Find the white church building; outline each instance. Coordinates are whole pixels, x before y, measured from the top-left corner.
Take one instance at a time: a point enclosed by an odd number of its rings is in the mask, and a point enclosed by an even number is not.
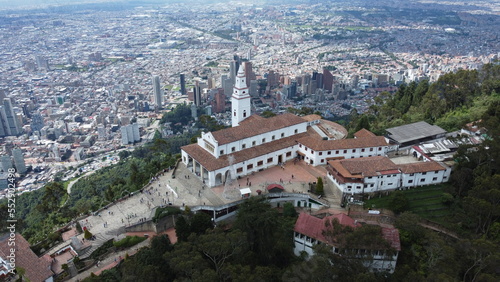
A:
[[[350,158],[375,155],[386,155],[389,144],[384,137],[376,136],[369,132],[360,138],[345,140],[347,132],[343,127],[333,122],[323,120],[317,115],[312,115],[301,117],[288,113],[268,118],[264,118],[257,115],[251,115],[251,105],[243,67],[240,67],[232,96],[232,127],[214,132],[202,133],[195,144],[191,144],[181,148],[183,163],[205,182],[210,188],[224,183],[231,167],[230,158],[235,170],[236,176],[242,176],[298,158],[314,166],[319,165],[326,165],[328,160],[339,158]]]
[[[336,123],[322,119],[317,115],[310,115],[302,117],[287,113],[268,118],[264,118],[257,115],[251,115],[251,103],[243,67],[239,68],[232,97],[232,127],[218,131],[206,133],[202,132],[196,143],[181,147],[182,162],[202,180],[209,188],[224,184],[233,165],[236,177],[240,177],[278,165],[294,159],[302,160],[313,166],[332,164],[331,161],[355,159],[362,163],[364,159],[385,157],[388,152],[395,149],[386,137],[374,135],[371,131],[363,129],[355,133],[355,139],[345,139],[347,132],[345,128]],[[364,183],[361,176],[350,177],[348,182],[334,177],[334,172],[330,169],[328,176],[333,182],[338,184],[343,192],[358,192],[357,187],[365,184],[372,188],[368,180]],[[406,168],[400,167],[400,178],[405,178],[412,176],[413,172],[401,175],[401,171],[412,171],[419,168],[415,166]],[[396,189],[403,181],[393,181],[391,187],[378,187],[374,190]],[[442,176],[450,174],[439,172],[440,180],[435,182],[432,177],[430,182],[434,183],[443,181]],[[347,183],[352,181],[358,186],[352,187]],[[415,179],[417,185],[425,184],[419,180]]]

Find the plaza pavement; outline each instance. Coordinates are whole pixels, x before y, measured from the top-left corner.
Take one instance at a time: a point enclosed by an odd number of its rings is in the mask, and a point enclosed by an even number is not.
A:
[[[125,227],[150,219],[154,216],[155,207],[171,204],[180,207],[187,206],[208,205],[217,206],[233,202],[223,197],[224,185],[211,188],[205,187],[200,179],[186,167],[183,163],[179,163],[174,179],[172,175],[173,170],[159,174],[145,187],[142,192],[138,191],[131,196],[116,202],[104,209],[79,221],[82,227],[88,228],[91,233],[100,239],[98,243],[102,243],[113,238],[117,241],[125,236]],[[318,177],[327,175],[324,167],[315,167],[308,165],[302,161],[295,163],[291,161],[281,166],[272,167],[238,179],[240,188],[250,188],[253,196],[257,194],[256,190],[261,190],[265,194],[267,185],[276,183],[282,185],[286,192],[308,193],[309,183],[316,182]],[[331,207],[339,207],[340,199],[333,188],[333,184],[325,176],[324,181],[325,195],[322,199],[327,201]],[[81,241],[83,237],[83,233],[76,237]]]

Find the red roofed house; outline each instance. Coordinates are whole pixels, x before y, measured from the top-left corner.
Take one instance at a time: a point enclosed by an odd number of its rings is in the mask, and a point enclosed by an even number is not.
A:
[[[305,213],[301,213],[296,222],[294,229],[294,251],[295,255],[299,256],[305,251],[309,257],[314,255],[313,246],[320,244],[325,244],[332,247],[332,252],[343,256],[347,258],[349,255],[346,255],[345,250],[341,249],[338,244],[332,241],[332,238],[325,236],[325,231],[332,227],[328,223],[336,218],[341,225],[356,228],[362,225],[344,213],[328,216],[322,219]],[[374,271],[386,271],[390,273],[394,272],[397,262],[398,254],[401,249],[398,229],[394,228],[382,227],[382,236],[390,245],[390,249],[378,250],[379,249],[367,250],[348,249],[351,257],[354,253],[357,258],[362,255],[366,260],[364,265],[370,268]]]
[[[400,189],[441,183],[449,180],[451,169],[445,165],[431,160],[432,161],[401,164],[396,164],[383,155],[363,158],[332,160],[328,162],[327,173],[328,178],[336,185],[343,194],[351,194],[351,195]]]
[[[52,282],[54,274],[52,270],[51,271],[52,259],[48,256],[38,257],[30,248],[29,244],[21,234],[15,233],[13,240],[9,240],[12,234],[8,233],[0,238],[0,262],[3,260],[7,262],[9,269],[11,261],[17,267],[22,267],[25,271],[25,277],[34,282]],[[13,248],[14,252],[11,252]]]

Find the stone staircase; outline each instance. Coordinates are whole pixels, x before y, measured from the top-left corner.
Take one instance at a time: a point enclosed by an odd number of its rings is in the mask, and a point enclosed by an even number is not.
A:
[[[109,237],[103,234],[94,234],[96,238],[95,240],[91,241],[92,242],[90,247],[82,250],[80,251],[79,256],[82,260],[88,258],[95,250],[101,246],[107,241],[113,238],[114,237]]]

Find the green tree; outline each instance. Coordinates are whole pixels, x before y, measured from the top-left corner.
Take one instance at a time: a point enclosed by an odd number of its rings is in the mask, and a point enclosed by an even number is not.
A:
[[[203,212],[196,212],[198,213],[194,214],[191,220],[190,227],[191,232],[193,232],[199,235],[204,233],[208,230],[213,228],[211,217],[207,214]]]
[[[272,209],[269,203],[263,199],[257,198],[250,198],[240,205],[238,211],[237,218],[233,226],[245,233],[249,245],[249,249],[253,254],[248,258],[258,265],[275,266],[281,267],[288,264],[293,256],[292,251],[293,243],[290,239],[293,235],[293,225],[289,225],[279,214],[276,209]]]
[[[233,258],[243,253],[247,245],[245,238],[245,234],[238,230],[236,230],[226,233],[222,230],[216,228],[215,230],[199,236],[196,241],[196,247],[209,262],[219,277],[222,281],[222,271],[227,263]]]
[[[317,179],[316,190],[316,194],[320,195],[324,195],[324,187],[322,177],[318,177]]]
[[[191,230],[190,225],[184,216],[179,216],[176,221],[175,228],[176,231],[176,235],[179,241],[187,241],[188,238],[191,233]]]
[[[365,129],[370,131],[371,129],[370,122],[368,116],[365,114],[363,114],[359,119],[356,126],[355,131],[356,132],[364,128]]]
[[[396,213],[401,213],[409,209],[409,205],[410,203],[406,196],[400,191],[394,191],[391,196],[389,203],[389,208]]]
[[[269,110],[265,110],[267,111],[263,111],[261,115],[262,117],[267,118],[276,116],[277,115],[273,112]]]
[[[84,232],[84,238],[86,239],[90,239],[93,235],[88,229],[85,229]]]
[[[297,216],[297,212],[295,208],[292,203],[291,203],[288,202],[283,205],[283,214],[285,217],[289,217],[296,218]]]

